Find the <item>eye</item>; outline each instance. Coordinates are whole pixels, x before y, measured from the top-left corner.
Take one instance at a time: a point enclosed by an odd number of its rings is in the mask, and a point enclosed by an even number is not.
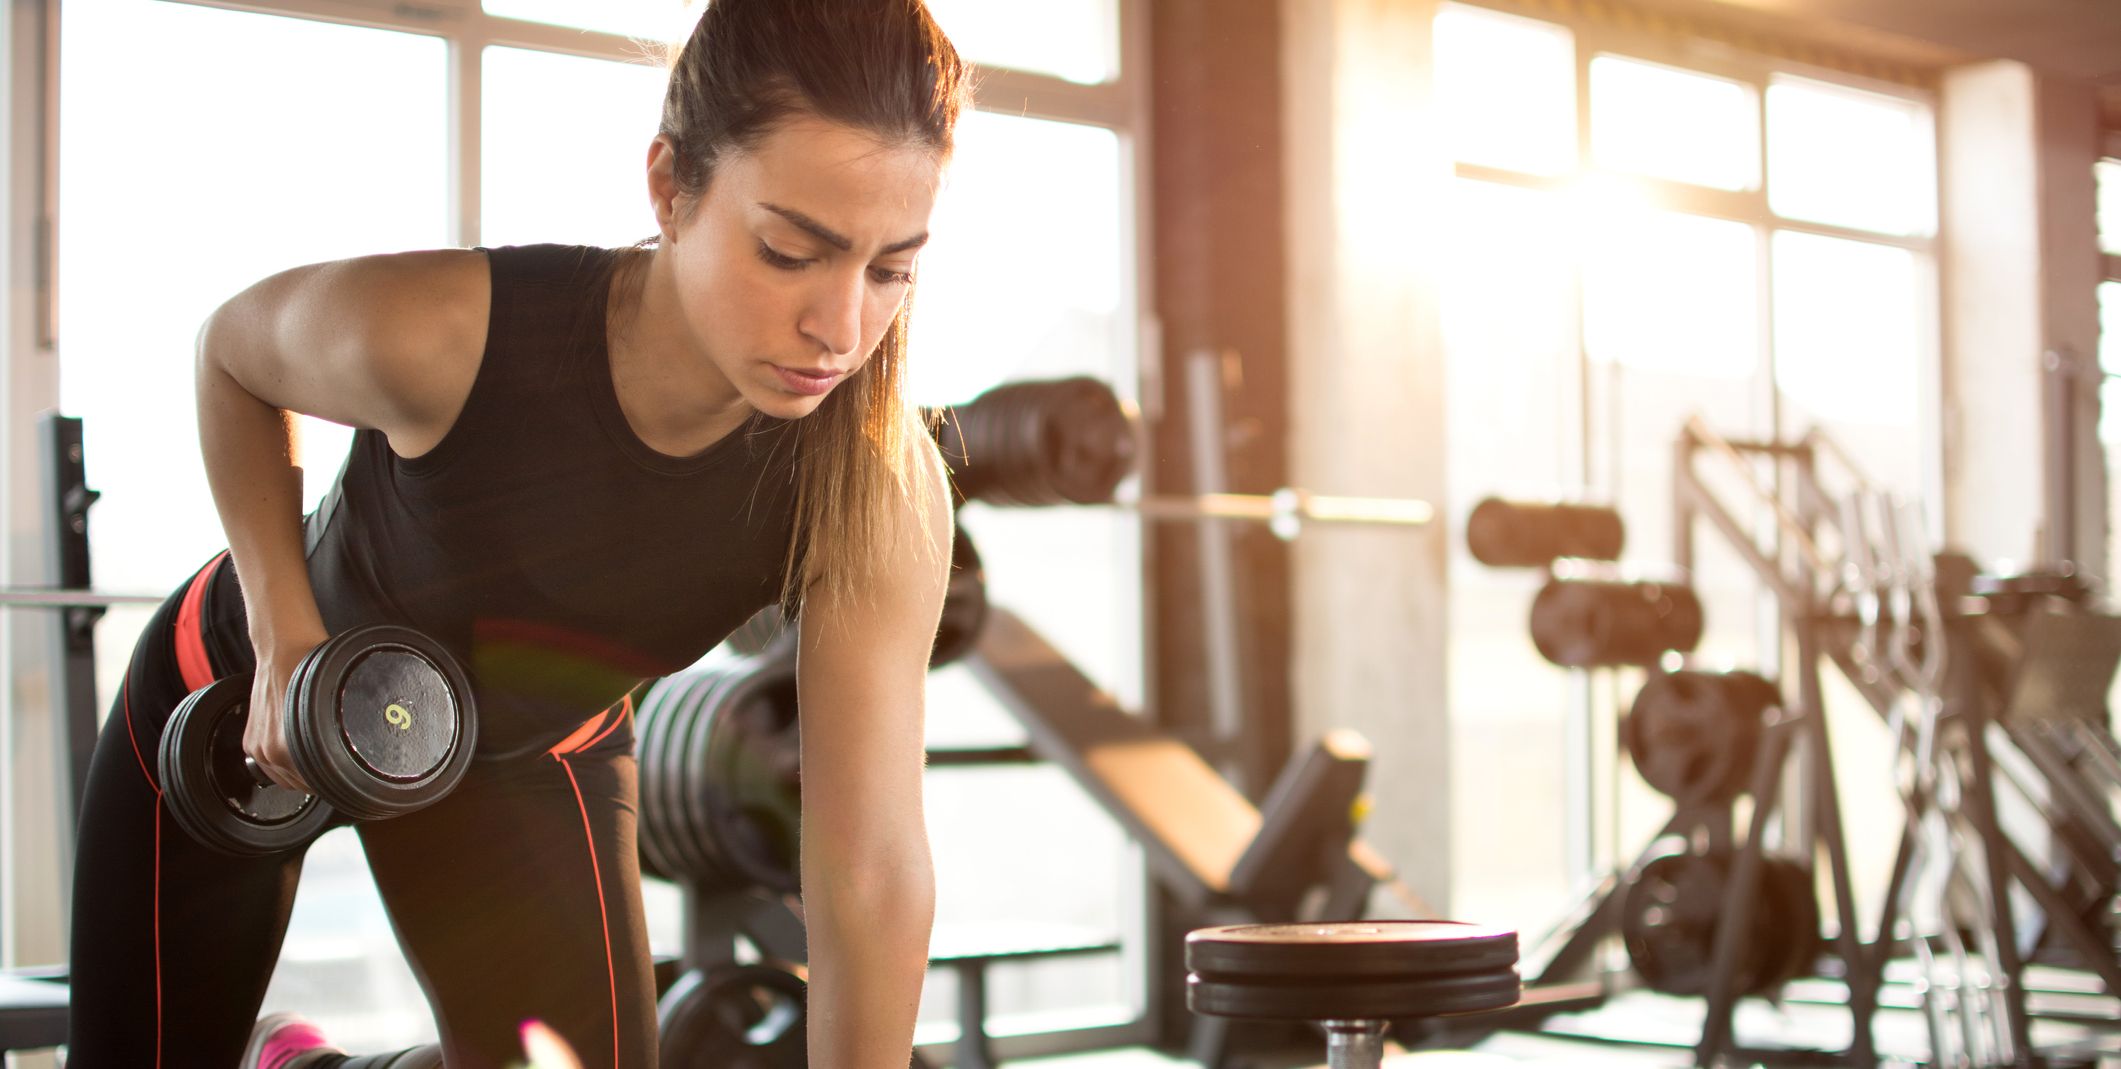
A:
[[[872,267],[869,272],[873,280],[882,285],[897,285],[910,284],[914,277],[909,269],[902,271],[883,267]]]
[[[757,255],[762,261],[770,266],[784,270],[799,270],[810,262],[804,259],[788,256],[775,250],[761,240],[757,246]]]

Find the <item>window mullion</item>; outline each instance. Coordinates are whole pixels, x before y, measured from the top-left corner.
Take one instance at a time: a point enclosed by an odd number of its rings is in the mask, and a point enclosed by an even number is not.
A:
[[[450,118],[447,157],[450,163],[449,226],[452,238],[459,246],[470,247],[480,244],[482,229],[482,96],[484,41],[467,33],[450,37],[448,66]]]

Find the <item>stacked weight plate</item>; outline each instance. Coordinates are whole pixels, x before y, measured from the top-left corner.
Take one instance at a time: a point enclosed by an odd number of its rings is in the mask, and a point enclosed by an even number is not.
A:
[[[786,893],[797,889],[800,803],[799,754],[794,657],[785,655],[732,657],[656,681],[645,695],[637,713],[641,803],[640,846],[645,871],[707,892],[757,886]]]

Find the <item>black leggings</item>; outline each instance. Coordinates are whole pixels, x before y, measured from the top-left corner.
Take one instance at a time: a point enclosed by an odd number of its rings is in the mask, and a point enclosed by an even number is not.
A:
[[[655,1065],[655,1000],[636,852],[637,785],[630,705],[623,703],[590,719],[561,745],[531,755],[477,762],[452,794],[423,811],[357,828],[402,951],[426,994],[450,1069],[497,1069],[524,1060],[518,1029],[527,1018],[545,1021],[572,1045],[586,1067]],[[191,840],[162,805],[155,759],[163,725],[176,704],[204,679],[250,669],[247,645],[228,642],[226,619],[202,621],[201,594],[219,560],[166,600],[143,632],[93,757],[78,834],[72,927],[69,1069],[167,1069],[236,1066],[273,971],[293,903],[303,850],[254,859],[224,856]]]

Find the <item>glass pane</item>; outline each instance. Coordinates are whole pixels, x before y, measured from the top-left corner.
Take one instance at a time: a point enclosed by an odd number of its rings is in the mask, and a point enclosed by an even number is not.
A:
[[[2097,223],[2102,251],[2108,254],[2121,255],[2121,160],[2107,159],[2094,164],[2097,189]]]
[[[920,261],[912,324],[911,396],[921,404],[961,403],[1002,382],[1090,374],[1131,399],[1137,378],[1131,293],[1130,192],[1116,134],[1110,129],[976,112],[961,119],[957,147]],[[1098,810],[1050,769],[1009,768],[978,772],[938,771],[928,778],[938,873],[985,872],[939,903],[938,927],[1053,917],[1112,933],[1133,907],[1138,863]],[[1020,615],[1126,709],[1142,703],[1141,560],[1139,524],[1108,509],[999,509],[974,503],[959,514],[982,557],[991,601]],[[1013,993],[995,992],[996,1005],[1073,1017],[1111,1015],[1126,1005],[1133,959],[1089,958],[1012,969]],[[928,712],[930,741],[1003,744],[1022,739],[1021,730],[971,675],[954,668],[931,676]],[[1051,838],[1044,830],[1027,836],[1018,807],[979,799],[1034,799],[1053,814],[1052,833],[1073,845],[1047,856],[1111,859],[1047,872],[1031,862],[993,865],[994,844]],[[950,1019],[949,981],[938,971],[924,1000],[924,1023]]]
[[[1781,216],[1892,234],[1927,235],[1936,229],[1936,191],[1934,140],[1929,109],[1913,101],[1806,80],[1778,76],[1767,89],[1768,189],[1771,208]]]
[[[260,278],[297,264],[448,243],[445,46],[436,38],[146,0],[66,5],[61,62],[60,276],[62,347],[59,371],[63,409],[84,419],[90,482],[103,493],[91,532],[98,585],[135,590],[170,589],[225,543],[203,478],[192,405],[192,348],[200,324],[218,304]],[[267,1009],[300,1009],[355,1049],[391,1049],[431,1036],[430,1016],[390,934],[354,838],[341,831],[312,848]],[[112,695],[146,613],[115,609],[97,628],[103,694]],[[348,432],[332,428],[305,441],[306,494],[313,503],[340,467]]]
[[[1124,397],[1133,397],[1135,374],[1133,338],[1122,287],[1129,266],[1118,138],[1108,129],[975,112],[961,120],[956,152],[920,264],[913,322],[912,396],[924,404],[960,403],[1001,382],[1088,374],[1110,383]],[[965,516],[979,543],[994,596],[1024,614],[1099,682],[1131,707],[1140,703],[1136,529],[1120,516],[1093,511],[991,509],[974,505]],[[1040,212],[1023,211],[1024,204],[1045,204]]]
[[[1545,175],[1561,174],[1573,170],[1578,156],[1573,34],[1554,24],[1448,3],[1436,17],[1434,40],[1436,97],[1453,157],[1462,161]]]
[[[1570,675],[1543,662],[1528,639],[1529,607],[1542,577],[1531,570],[1485,568],[1465,551],[1462,520],[1483,496],[1555,497],[1577,484],[1581,458],[1574,268],[1567,256],[1527,256],[1524,251],[1552,247],[1567,228],[1568,200],[1558,195],[1463,179],[1453,184],[1442,261],[1453,265],[1444,282],[1442,317],[1446,355],[1448,516],[1454,517],[1449,570],[1448,678],[1452,729],[1466,758],[1493,773],[1455,780],[1452,836],[1461,843],[1510,842],[1509,851],[1462,851],[1452,869],[1452,900],[1478,904],[1482,920],[1537,931],[1562,912],[1569,888],[1581,874],[1570,871],[1567,832],[1572,821],[1566,743],[1572,690]]]
[[[484,0],[483,9],[491,15],[553,25],[622,35],[650,41],[681,41],[687,37],[704,9],[703,0],[599,0],[595,3],[584,3],[579,0]]]
[[[1921,448],[1915,434],[1928,375],[1921,358],[1928,346],[1917,256],[1905,249],[1784,231],[1773,236],[1775,380],[1783,398],[1787,433],[1798,434],[1817,424],[1854,455],[1872,481],[1913,496],[1923,492]]]
[[[1751,90],[1737,82],[1603,54],[1590,61],[1592,147],[1597,165],[1611,169],[1730,190],[1755,189],[1759,174],[1759,145],[1756,113]]]
[[[988,0],[927,0],[929,10],[964,58],[976,64],[1047,74],[1078,83],[1092,84],[1112,81],[1119,73],[1119,0],[1010,0],[1006,4]]]
[[[1587,215],[1584,288],[1585,344],[1592,359],[1688,375],[1742,378],[1752,374],[1758,364],[1759,336],[1757,239],[1753,228],[1743,223],[1622,205],[1592,193],[1579,203]]]
[[[2110,375],[2121,375],[2121,280],[2100,283],[2098,290],[2100,321],[2099,363],[2102,370]]]
[[[624,246],[656,234],[644,176],[648,149],[656,134],[666,75],[657,67],[493,46],[483,53],[480,244],[490,246],[543,242]]]

